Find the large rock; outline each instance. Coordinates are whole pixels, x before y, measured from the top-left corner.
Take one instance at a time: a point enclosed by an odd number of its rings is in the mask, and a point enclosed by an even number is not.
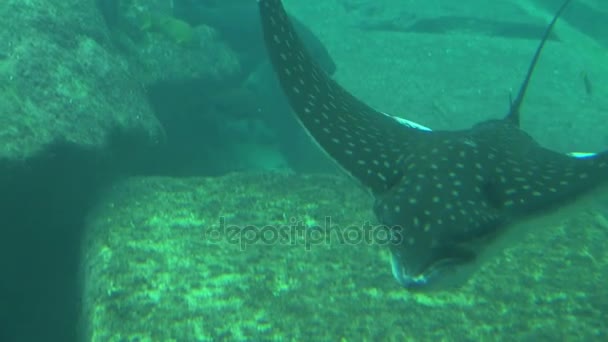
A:
[[[165,82],[172,83],[190,82],[194,80],[198,81],[201,92],[218,87],[219,84],[233,83],[235,79],[244,77],[241,72],[239,57],[222,39],[217,31],[207,25],[199,24],[193,25],[175,16],[172,1],[154,0],[134,0],[136,1],[120,2],[116,20],[106,19],[119,33],[119,39],[133,61],[141,70],[141,81],[148,85],[152,85]],[[106,2],[118,2],[115,0],[98,0]]]
[[[75,341],[77,314],[76,277],[82,218],[100,189],[122,173],[149,172],[149,164],[169,164],[165,156],[159,155],[158,148],[164,142],[165,130],[151,108],[146,87],[153,83],[197,77],[205,81],[209,87],[238,71],[239,67],[229,50],[217,42],[212,31],[203,27],[192,31],[189,43],[169,31],[121,30],[122,6],[132,2],[111,0],[8,0],[0,2],[0,125],[0,267],[2,274],[0,284],[0,341]]]
[[[207,89],[238,76],[240,70],[237,58],[219,39],[212,29],[204,26],[189,27],[153,5],[155,1],[147,1],[144,5],[128,2],[119,7],[119,19],[108,19],[109,14],[98,9],[93,2],[36,0],[38,1],[7,1],[0,4],[0,13],[4,18],[0,38],[4,43],[0,55],[0,158],[24,160],[56,143],[66,143],[92,150],[104,148],[113,133],[138,135],[141,145],[160,142],[163,136],[163,130],[149,105],[145,87],[160,82],[180,82],[186,80],[204,80]],[[98,3],[120,3],[116,1],[99,0]]]
[[[86,149],[101,149],[108,141],[108,137],[117,132],[135,132],[144,139],[143,144],[157,141],[162,138],[162,130],[147,103],[143,87],[133,75],[133,68],[113,50],[101,17],[90,2],[76,1],[39,1],[8,1],[0,5],[0,14],[4,18],[0,32],[0,40],[4,42],[0,64],[0,159],[25,160],[57,143],[71,144]]]
[[[259,65],[268,62],[262,31],[257,2],[244,0],[230,1],[208,1],[186,0],[173,0],[175,16],[195,26],[203,24],[214,28],[228,45],[239,54],[244,68],[255,70]],[[336,66],[329,53],[319,38],[305,25],[295,17],[291,17],[292,23],[301,40],[323,69],[331,75],[335,72]]]
[[[220,178],[206,179],[133,178],[113,187],[90,217],[83,249],[83,318],[86,341],[105,341],[309,340],[313,341],[360,340],[530,340],[597,340],[607,335],[605,285],[608,281],[608,252],[603,244],[608,238],[608,193],[592,196],[570,208],[513,227],[512,242],[484,266],[463,288],[446,292],[412,294],[400,288],[390,274],[384,230],[377,226],[370,238],[361,240],[361,229],[375,224],[369,197],[348,180],[326,176],[302,176],[283,174],[234,174]],[[329,233],[318,227],[332,227]],[[294,222],[302,223],[292,230]],[[324,224],[329,216],[331,225]]]

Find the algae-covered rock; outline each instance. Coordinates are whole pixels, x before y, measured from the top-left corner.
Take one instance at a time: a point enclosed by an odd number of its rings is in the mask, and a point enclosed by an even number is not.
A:
[[[132,0],[121,4],[121,24],[118,30],[122,32],[123,38],[121,42],[129,52],[129,59],[136,65],[140,67],[140,78],[147,85],[152,85],[164,82],[177,83],[194,80],[200,83],[203,88],[215,88],[219,84],[233,79],[241,74],[241,66],[237,55],[219,38],[217,33],[210,27],[203,25],[194,26],[174,16],[172,2],[157,0],[146,1],[138,0]]]
[[[0,14],[3,18],[0,31],[0,50],[3,56],[0,60],[0,159],[13,160],[24,160],[54,144],[61,143],[72,144],[84,149],[101,150],[108,142],[108,137],[118,131],[139,136],[140,145],[153,144],[162,138],[162,131],[147,102],[144,90],[139,83],[132,78],[133,68],[113,51],[102,20],[94,5],[76,1],[40,1],[8,1],[0,5]]]
[[[608,275],[607,226],[608,196],[605,192],[573,208],[529,222],[530,233],[517,239],[488,263],[462,288],[444,292],[410,293],[400,288],[390,274],[384,229],[376,224],[371,211],[371,199],[348,180],[334,177],[270,173],[266,174],[238,174],[206,179],[133,178],[115,186],[91,215],[84,245],[83,316],[88,341],[106,341],[309,340],[313,341],[384,340],[597,340],[608,333],[605,314],[608,307],[605,291]]]
[[[194,28],[186,22],[171,16],[162,16],[158,17],[152,17],[150,26],[158,30],[166,35],[174,41],[179,44],[186,44],[192,41],[194,34]]]

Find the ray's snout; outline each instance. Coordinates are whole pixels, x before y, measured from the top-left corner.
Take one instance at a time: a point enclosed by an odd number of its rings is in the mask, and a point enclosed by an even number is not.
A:
[[[404,232],[409,231],[399,226],[393,226],[390,249],[391,253],[390,265],[393,276],[400,285],[408,290],[417,291],[442,290],[460,286],[468,280],[477,263],[477,248],[473,245],[455,245],[451,243],[442,243],[433,238],[426,240],[419,234],[414,234],[416,230],[409,230],[410,236]]]
[[[428,282],[428,278],[421,276],[414,276],[408,273],[400,260],[400,256],[393,251],[391,255],[391,267],[392,273],[396,281],[404,288],[413,290],[418,289],[424,288]]]

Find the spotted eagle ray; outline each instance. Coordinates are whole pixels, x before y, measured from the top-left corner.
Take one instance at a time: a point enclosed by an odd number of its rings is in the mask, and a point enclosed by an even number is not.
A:
[[[541,51],[557,19],[571,0],[565,1],[547,28],[534,56],[524,81],[506,116],[502,119],[483,121],[469,129],[456,131],[435,131],[407,122],[403,124],[394,117],[373,109],[355,97],[324,73],[304,48],[293,28],[280,0],[258,0],[267,50],[284,92],[303,127],[326,153],[374,196],[374,212],[379,222],[391,229],[392,274],[403,287],[410,289],[426,289],[442,283],[476,260],[480,252],[499,234],[503,234],[514,219],[539,213],[543,210],[568,201],[608,180],[608,151],[579,158],[552,151],[541,146],[520,128],[520,110],[529,81]]]

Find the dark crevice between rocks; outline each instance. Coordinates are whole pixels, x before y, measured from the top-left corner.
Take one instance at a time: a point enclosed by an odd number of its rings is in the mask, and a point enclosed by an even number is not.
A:
[[[159,148],[159,153],[148,162],[147,174],[174,176],[220,176],[230,172],[257,170],[265,165],[251,165],[245,161],[251,154],[260,160],[264,160],[268,157],[254,150],[240,151],[235,146],[243,145],[254,146],[258,144],[272,147],[276,153],[282,157],[285,163],[281,167],[288,167],[297,172],[336,172],[336,166],[314,144],[295,118],[281,90],[274,83],[261,85],[257,88],[246,85],[243,81],[233,81],[210,87],[206,81],[193,79],[176,82],[159,82],[148,87],[148,95],[149,101],[167,136],[165,144]]]
[[[229,134],[226,129],[228,122],[236,119],[234,112],[225,111],[220,108],[217,99],[228,91],[229,86],[223,87],[210,88],[205,81],[189,80],[178,82],[163,82],[152,85],[148,88],[149,100],[155,113],[161,123],[167,136],[166,142],[159,148],[158,155],[150,156],[146,163],[147,169],[141,171],[149,175],[186,176],[219,176],[234,170],[233,166],[235,156],[220,152],[227,149],[231,144],[237,144],[234,134]],[[240,102],[237,98],[230,103]]]
[[[33,158],[16,163],[5,160],[0,160],[0,271],[0,341],[6,342],[51,341],[69,342],[78,340],[78,328],[81,286],[78,274],[79,270],[81,238],[87,213],[104,187],[121,176],[143,169],[143,164],[155,150],[145,144],[140,136],[118,133],[110,139],[110,145],[103,151],[83,149],[72,144],[55,144]]]

